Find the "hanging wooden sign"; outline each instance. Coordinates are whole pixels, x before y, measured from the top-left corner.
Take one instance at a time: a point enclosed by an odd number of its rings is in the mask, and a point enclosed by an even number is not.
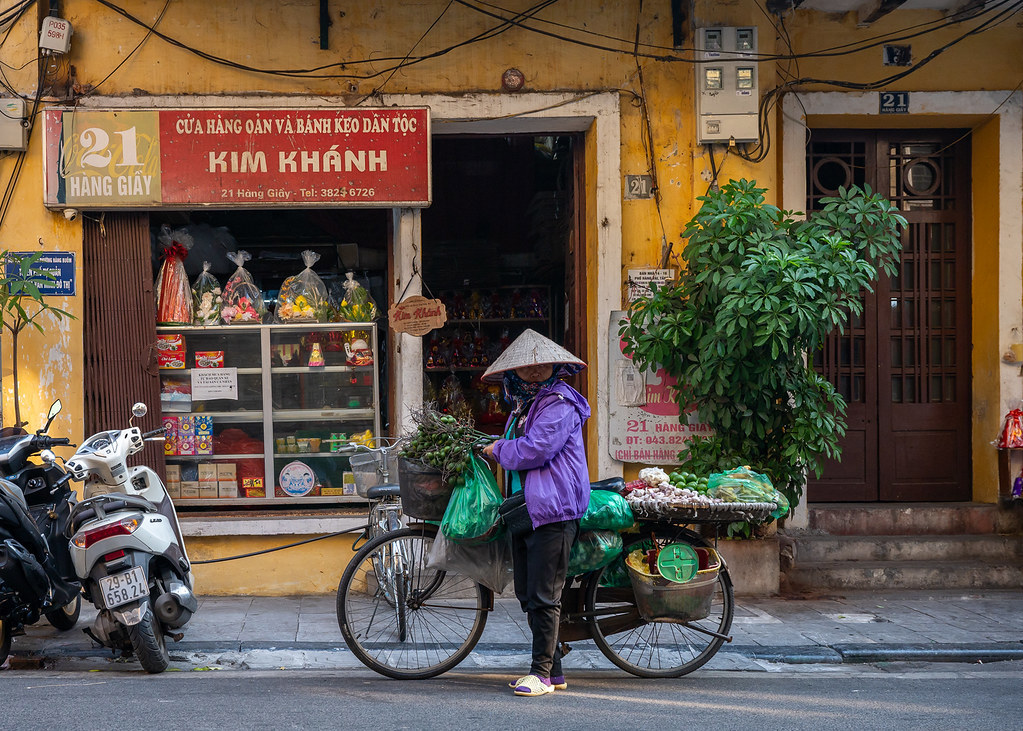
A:
[[[388,311],[389,327],[396,332],[403,332],[415,336],[422,336],[435,329],[442,327],[447,322],[446,307],[439,299],[429,299],[420,295],[413,295],[391,306]]]

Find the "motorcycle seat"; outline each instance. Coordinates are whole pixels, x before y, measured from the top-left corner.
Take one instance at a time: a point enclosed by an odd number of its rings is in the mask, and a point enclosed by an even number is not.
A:
[[[159,512],[158,507],[150,501],[142,497],[129,495],[101,495],[76,504],[71,512],[69,521],[72,534],[76,532],[86,523],[94,519],[104,519],[107,515],[123,510],[141,510],[145,512]]]
[[[613,477],[591,483],[591,490],[603,490],[615,492],[620,492],[625,486],[625,480],[620,477]]]

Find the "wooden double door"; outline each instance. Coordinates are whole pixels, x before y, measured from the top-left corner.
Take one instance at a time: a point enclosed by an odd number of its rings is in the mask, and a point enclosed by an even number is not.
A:
[[[896,277],[883,276],[874,293],[864,292],[864,311],[814,355],[814,367],[835,385],[848,404],[848,430],[842,442],[841,461],[829,461],[821,478],[809,480],[809,501],[954,501],[971,499],[971,355],[970,138],[965,130],[814,130],[808,143],[807,174],[808,211],[819,209],[821,198],[835,194],[840,186],[866,185],[888,197],[909,223],[902,236],[903,250]]]

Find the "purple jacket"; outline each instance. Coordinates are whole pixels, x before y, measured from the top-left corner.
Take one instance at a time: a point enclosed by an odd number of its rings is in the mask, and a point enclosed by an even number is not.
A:
[[[561,380],[539,392],[526,416],[523,436],[512,440],[497,440],[492,453],[500,465],[507,470],[523,471],[523,487],[527,506],[534,528],[550,523],[581,518],[587,510],[590,494],[590,483],[581,425],[591,414],[590,408],[583,396]]]

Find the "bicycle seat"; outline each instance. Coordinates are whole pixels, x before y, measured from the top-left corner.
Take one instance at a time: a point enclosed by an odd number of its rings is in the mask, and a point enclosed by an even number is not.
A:
[[[626,485],[624,478],[618,477],[614,477],[591,483],[591,490],[603,490],[616,492],[620,492]]]
[[[366,493],[367,498],[376,500],[387,497],[395,497],[399,496],[400,488],[398,484],[381,484],[369,488]]]

